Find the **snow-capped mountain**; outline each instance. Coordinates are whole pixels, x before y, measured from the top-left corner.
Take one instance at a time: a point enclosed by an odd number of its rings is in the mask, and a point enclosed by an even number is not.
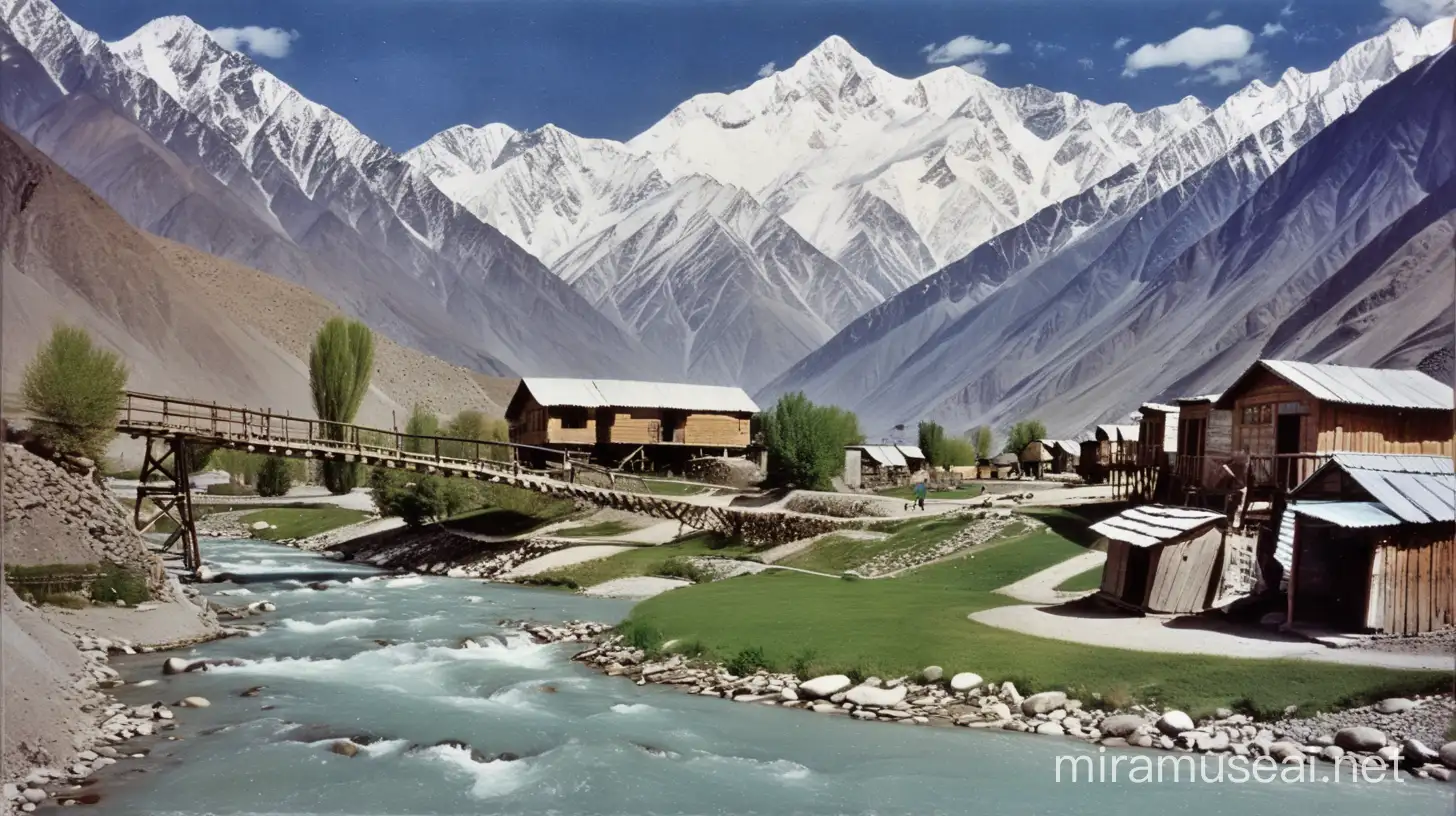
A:
[[[811,245],[744,191],[702,176],[689,176],[632,210],[626,217],[585,241],[559,260],[556,270],[606,312],[617,316],[650,346],[676,350],[682,370],[699,372],[711,379],[757,387],[820,344],[883,297]]]
[[[669,186],[651,161],[610,140],[580,138],[551,124],[532,131],[513,132],[503,125],[487,125],[479,129],[445,131],[403,156],[425,172],[445,193],[487,223],[493,225],[550,266],[587,235],[601,230]],[[508,131],[509,135],[495,148],[496,139]]]
[[[1058,432],[1074,432],[1160,393],[1217,389],[1258,351],[1276,325],[1388,223],[1442,184],[1441,140],[1449,141],[1450,99],[1439,99],[1440,78],[1450,71],[1451,53],[1409,72],[1412,64],[1450,43],[1450,20],[1419,31],[1405,22],[1348,52],[1327,71],[1306,75],[1290,71],[1274,86],[1253,85],[1153,159],[1145,172],[1126,172],[1044,212],[867,314],[766,389],[761,397],[804,388],[811,396],[858,409],[870,428],[933,415],[955,424],[1013,421],[1035,412]],[[1158,173],[1182,173],[1203,150],[1214,158],[1159,195]],[[1356,356],[1371,363],[1372,346],[1392,353],[1404,342],[1387,331]],[[1292,350],[1313,350],[1330,336],[1317,327],[1298,344],[1281,341]],[[1225,152],[1218,150],[1242,122],[1258,127]],[[1359,287],[1352,283],[1322,297],[1337,302]],[[1389,144],[1379,144],[1382,122],[1390,124]],[[1300,326],[1321,323],[1316,315],[1304,314]],[[1412,299],[1385,314],[1412,309]]]
[[[4,120],[110,201],[123,216],[146,229],[308,285],[403,342],[482,370],[569,374],[657,370],[640,345],[524,250],[442,194],[427,177],[328,109],[313,103],[244,56],[220,47],[204,29],[184,17],[163,18],[110,45],[62,15],[49,0],[0,0],[4,59],[16,69],[5,76]]]

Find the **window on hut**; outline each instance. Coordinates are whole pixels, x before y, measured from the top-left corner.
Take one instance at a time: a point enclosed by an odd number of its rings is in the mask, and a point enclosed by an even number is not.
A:
[[[561,409],[562,428],[567,429],[586,429],[588,420],[588,409],[581,407],[565,407]]]

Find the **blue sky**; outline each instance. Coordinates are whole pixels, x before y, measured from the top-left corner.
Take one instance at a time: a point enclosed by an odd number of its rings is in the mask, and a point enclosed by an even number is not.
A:
[[[1369,37],[1394,12],[1429,18],[1456,7],[1456,0],[683,0],[58,0],[63,11],[107,39],[119,39],[154,17],[184,13],[209,28],[230,29],[220,35],[312,99],[341,112],[369,135],[396,149],[407,149],[448,126],[499,121],[521,129],[551,122],[584,136],[629,139],[695,93],[743,88],[771,63],[786,67],[830,34],[840,34],[880,67],[905,77],[919,75],[946,64],[960,64],[1001,85],[1035,84],[1103,102],[1124,101],[1141,110],[1193,94],[1214,105],[1255,76],[1276,77],[1287,67],[1321,69],[1356,41]]]

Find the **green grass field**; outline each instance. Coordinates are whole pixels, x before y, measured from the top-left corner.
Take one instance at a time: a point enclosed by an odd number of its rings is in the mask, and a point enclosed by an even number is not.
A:
[[[1099,566],[1073,576],[1056,587],[1056,591],[1067,592],[1078,592],[1095,590],[1100,589],[1103,572],[1103,567]]]
[[[1091,703],[1095,693],[1109,700],[1147,702],[1180,707],[1198,716],[1222,705],[1267,717],[1295,704],[1305,713],[1449,687],[1449,672],[1407,672],[1301,661],[1252,660],[1117,650],[1037,638],[969,621],[969,613],[1016,602],[992,591],[1085,551],[1085,547],[1050,529],[1011,535],[1001,544],[890,579],[845,581],[778,570],[680,589],[641,602],[621,628],[639,646],[674,639],[699,645],[711,655],[724,660],[760,649],[768,668],[813,674],[841,672],[857,676],[893,677],[913,673],[928,665],[942,665],[948,673],[972,670],[993,681],[1013,680],[1023,692],[1062,688]]]
[[[968,484],[956,489],[946,490],[932,490],[927,493],[927,499],[959,500],[975,498],[983,492],[983,487],[978,484]],[[914,499],[914,491],[913,486],[902,486],[879,491],[877,495],[908,500]]]
[[[732,545],[719,534],[699,533],[667,544],[643,547],[604,558],[551,570],[534,577],[541,583],[555,583],[588,587],[619,578],[658,574],[664,564],[670,560],[686,556],[714,556],[730,558],[750,555],[752,551],[744,547]]]
[[[363,511],[334,507],[279,507],[259,510],[240,517],[240,523],[247,527],[261,520],[276,525],[276,529],[255,531],[254,536],[274,541],[303,538],[315,535],[364,520],[371,515]]]
[[[862,539],[841,535],[826,536],[813,544],[810,548],[777,562],[782,565],[819,572],[837,574],[856,569],[881,555],[891,552],[911,552],[935,546],[964,527],[968,520],[938,517],[892,522],[882,526],[893,527],[888,537],[879,539]]]
[[[644,479],[643,481],[654,495],[675,496],[698,495],[708,492],[709,488],[705,486],[680,482],[654,479]]]
[[[553,531],[551,535],[564,538],[591,538],[620,536],[637,528],[620,521],[605,521],[592,524],[560,528]]]

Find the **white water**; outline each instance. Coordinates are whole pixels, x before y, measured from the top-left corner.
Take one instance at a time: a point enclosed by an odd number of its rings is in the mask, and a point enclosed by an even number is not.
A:
[[[622,816],[710,814],[1157,814],[1171,816],[1249,816],[1283,811],[1338,814],[1449,813],[1450,796],[1442,786],[1409,782],[1372,784],[1056,783],[1056,756],[1098,754],[1081,743],[1007,733],[875,724],[693,696],[598,675],[568,661],[573,646],[540,646],[499,622],[505,619],[620,619],[629,603],[456,579],[388,577],[271,545],[208,541],[203,551],[250,584],[249,601],[267,598],[279,606],[265,635],[221,641],[193,650],[195,656],[241,658],[243,666],[162,677],[156,655],[114,661],[130,680],[159,680],[154,686],[120,688],[122,699],[135,704],[201,694],[213,707],[182,711],[176,741],[157,741],[145,766],[125,761],[98,775],[104,799],[91,812],[129,816],[293,814],[596,814]],[[353,735],[377,739],[351,758],[328,752],[332,739]],[[339,577],[320,592],[286,576],[333,569]],[[239,691],[266,684],[259,697],[238,697]],[[483,762],[505,751],[521,757]],[[469,637],[479,648],[460,648]]]

